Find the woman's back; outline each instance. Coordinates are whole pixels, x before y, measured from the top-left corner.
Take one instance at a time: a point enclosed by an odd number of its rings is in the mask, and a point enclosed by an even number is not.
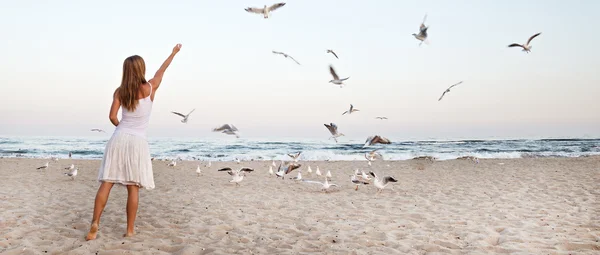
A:
[[[120,132],[146,137],[146,130],[149,124],[149,121],[152,108],[152,86],[149,82],[150,88],[150,92],[148,96],[144,98],[138,100],[138,104],[134,111],[130,111],[124,107],[121,107],[122,113],[121,121],[114,132]]]

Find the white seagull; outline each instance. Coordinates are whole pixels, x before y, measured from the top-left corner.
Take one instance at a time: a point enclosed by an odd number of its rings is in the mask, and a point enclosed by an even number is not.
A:
[[[270,164],[274,167],[278,167],[277,166],[274,160],[272,160],[272,164]]]
[[[378,116],[380,117],[376,117],[376,119],[382,120],[386,120],[389,118],[382,116]]]
[[[265,4],[263,8],[249,7],[244,9],[248,12],[259,14],[263,14],[263,16],[265,19],[269,18],[269,13],[285,5],[287,3],[277,3],[267,7]]]
[[[188,119],[191,114],[192,113],[196,110],[194,108],[193,110],[186,115],[185,115],[181,113],[172,111],[172,113],[181,117],[182,117],[184,118],[180,121],[183,123],[187,123]]]
[[[63,168],[66,170],[73,170],[75,168],[74,164],[72,164],[68,167]]]
[[[354,112],[361,111],[359,110],[354,108],[352,104],[350,104],[350,109],[344,112],[342,115],[348,114],[352,114]]]
[[[422,23],[421,23],[419,31],[419,34],[412,34],[417,40],[421,41],[419,45],[420,47],[421,45],[421,44],[427,40],[428,35],[427,33],[428,27],[424,24],[426,20],[427,16],[426,14],[425,16]]]
[[[350,78],[349,77],[341,79],[339,77],[334,69],[332,65],[329,66],[329,67],[331,75],[333,76],[333,80],[330,80],[329,82],[340,86],[341,89],[344,84],[343,83],[343,82]]]
[[[105,131],[101,129],[97,129],[95,128],[90,130],[93,132],[98,132],[105,133]]]
[[[462,81],[459,82],[455,84],[454,84],[445,90],[441,96],[438,100],[439,101],[441,101],[443,97],[444,97],[446,93],[450,92],[450,89],[464,82]]]
[[[523,45],[516,43],[511,44],[507,47],[520,47],[524,49],[521,51],[524,51],[528,53],[531,51],[532,46],[529,45],[532,40],[536,37],[540,35],[542,33],[537,33],[530,37],[527,42]]]
[[[295,154],[287,154],[288,156],[292,158],[294,162],[298,162],[298,160],[302,152],[300,152],[302,151],[298,152]]]
[[[272,51],[272,53],[281,55],[285,57],[285,58],[289,58],[291,59],[299,65],[301,64],[291,56],[285,53],[276,51]]]
[[[337,55],[333,50],[329,49],[328,48],[327,53],[329,53],[333,54],[336,58],[337,59],[339,59]]]
[[[175,162],[177,161],[172,161],[167,165],[170,167],[175,167],[177,163]]]
[[[315,173],[317,176],[322,176],[322,172],[321,174],[319,167],[317,166]]]
[[[49,167],[49,162],[46,162],[45,165],[41,166],[35,169],[41,170],[39,169],[45,169]]]
[[[333,178],[332,177],[332,175],[330,171],[328,170],[326,174],[326,178],[329,179]]]
[[[213,132],[221,132],[225,134],[231,135],[235,135],[238,139],[239,137],[238,133],[239,131],[234,125],[230,124],[225,124],[220,127],[216,128],[213,129]]]
[[[382,137],[378,135],[374,135],[376,136],[371,136],[367,138],[363,147],[365,147],[379,143],[382,144],[391,144],[391,142],[389,139]]]
[[[366,185],[370,183],[368,181],[360,180],[356,174],[353,175],[350,175],[351,179],[351,181],[355,186],[356,184],[355,191],[359,190],[358,189],[360,184],[361,185]],[[357,170],[358,172],[358,169]]]
[[[198,165],[196,170],[197,176],[200,176],[202,171],[201,170],[199,165]]]
[[[363,179],[368,181],[371,180],[371,177],[365,173],[365,172],[361,170],[361,175],[359,176]]]
[[[367,159],[369,167],[372,163],[370,162],[374,161],[379,158],[382,158],[382,156],[377,150],[373,150],[373,151],[365,153],[365,158]]]
[[[398,182],[396,181],[398,180],[391,176],[386,176],[381,179],[373,172],[371,170],[370,174],[375,178],[374,181],[374,185],[377,189],[378,190],[377,193],[381,193],[384,188],[391,182]]]
[[[268,170],[269,175],[273,175],[274,174],[272,166],[269,166],[269,172]]]
[[[68,173],[63,173],[67,176],[71,177],[72,180],[74,180],[77,175],[78,171],[78,170],[79,169],[75,168],[73,169]]]
[[[307,171],[310,175],[312,175],[312,171],[313,172],[311,167],[309,165]]]
[[[208,168],[210,168],[212,166],[212,162],[209,160],[206,166]]]
[[[236,170],[232,170],[231,168],[227,167],[228,168],[224,168],[217,170],[220,171],[227,171],[228,174],[232,176],[232,180],[230,180],[230,183],[236,183],[236,186],[240,185],[239,184],[243,179],[246,173],[248,173],[254,171],[252,168],[246,168],[246,167]]]
[[[282,160],[282,162],[279,166],[278,170],[276,174],[277,177],[281,177],[283,180],[285,177],[285,176],[294,170],[299,168],[302,166],[299,164],[295,163],[291,163],[285,164]]]
[[[324,124],[324,126],[328,129],[332,136],[332,137],[328,138],[331,139],[333,138],[336,142],[336,143],[338,142],[337,138],[341,136],[346,136],[342,133],[340,133],[339,134],[337,125],[333,123],[329,123],[331,124]]]
[[[327,179],[326,177],[325,182],[321,182],[306,180],[302,180],[303,182],[310,183],[318,184],[322,185],[322,186],[321,190],[327,192],[330,187],[335,186],[337,187],[338,185],[331,183],[329,183]]]
[[[297,176],[290,179],[293,179],[291,180],[301,181],[302,179],[301,169],[300,171],[299,169]]]

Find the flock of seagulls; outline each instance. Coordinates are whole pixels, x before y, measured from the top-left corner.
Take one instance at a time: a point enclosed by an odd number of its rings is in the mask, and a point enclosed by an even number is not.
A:
[[[73,164],[72,164],[69,166],[64,168],[64,169],[70,171],[63,174],[66,176],[71,177],[71,180],[74,180],[78,173],[78,168]],[[38,170],[46,170],[48,169],[50,165],[49,162],[46,162],[45,164],[41,166],[36,168]],[[58,158],[54,157],[50,158],[57,163],[59,161]]]

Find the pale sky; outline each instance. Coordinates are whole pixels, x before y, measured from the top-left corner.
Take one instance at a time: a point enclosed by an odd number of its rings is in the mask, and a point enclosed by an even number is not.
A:
[[[245,7],[270,5],[276,2],[230,0],[226,1],[115,1],[38,1],[23,0],[0,2],[0,89],[0,135],[95,136],[89,129],[98,127],[113,132],[108,116],[113,91],[120,83],[123,59],[131,55],[141,55],[146,61],[148,79],[152,76],[176,43],[183,43],[183,48],[170,67],[156,96],[148,135],[158,137],[221,137],[209,130],[226,122],[235,124],[245,137],[329,137],[323,123],[336,122],[341,132],[354,139],[376,134],[403,139],[571,137],[600,137],[600,74],[599,36],[593,31],[600,26],[600,1],[515,1],[445,1],[404,1],[392,0],[366,1],[291,0],[268,19],[244,11]],[[430,44],[419,47],[413,36],[426,13]],[[536,32],[543,33],[532,42],[533,51],[529,54],[506,46],[512,42],[523,43]],[[351,76],[342,89],[330,84],[329,64],[333,64],[340,76]],[[196,107],[187,125],[169,111],[187,112]],[[441,102],[436,101],[447,86],[462,80],[463,84],[453,89]],[[296,58],[302,65],[272,54],[272,50],[283,51]],[[352,104],[361,111],[350,116],[340,116]],[[338,52],[339,60],[324,52],[330,48]],[[388,121],[375,121],[374,116],[388,116]]]

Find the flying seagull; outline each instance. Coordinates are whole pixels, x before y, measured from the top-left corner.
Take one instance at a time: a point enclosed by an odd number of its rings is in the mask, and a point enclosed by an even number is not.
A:
[[[263,16],[265,19],[269,18],[269,13],[285,5],[287,3],[277,3],[267,7],[265,4],[263,8],[249,7],[245,9],[248,12],[259,14],[263,14]]]
[[[46,162],[45,165],[41,166],[35,169],[41,170],[39,169],[45,169],[49,167],[49,162]]]
[[[364,147],[376,144],[378,143],[383,144],[391,144],[391,142],[389,139],[382,137],[378,135],[374,135],[376,136],[369,136],[365,142]]]
[[[450,89],[462,83],[464,81],[461,81],[459,82],[455,84],[454,84],[445,90],[441,96],[438,100],[439,101],[441,101],[445,94],[451,91],[450,90]]]
[[[75,168],[73,169],[68,173],[63,173],[67,176],[71,177],[72,180],[74,180],[77,175],[78,171],[78,170],[79,169]]]
[[[325,182],[321,183],[323,182],[312,181],[306,180],[302,180],[303,182],[310,183],[318,184],[322,185],[322,186],[321,190],[327,192],[330,187],[335,186],[337,187],[338,185],[331,183],[328,182],[327,178],[325,178]]]
[[[298,152],[295,154],[286,154],[294,160],[294,162],[298,162],[298,158],[299,158],[302,152]]]
[[[349,77],[341,79],[339,77],[334,69],[332,65],[330,65],[330,72],[333,77],[333,80],[330,80],[329,82],[340,86],[340,88],[344,85],[343,82],[348,79],[349,79]]]
[[[101,129],[97,129],[95,128],[90,130],[93,132],[105,133],[105,131]]]
[[[383,120],[387,120],[388,118],[383,116],[379,116],[379,117],[374,118],[376,119]]]
[[[332,136],[329,139],[333,138],[336,142],[336,143],[338,142],[337,138],[341,136],[344,136],[344,134],[338,132],[338,128],[336,124],[332,123],[328,124],[324,124],[324,126],[328,129]]]
[[[239,184],[243,179],[245,175],[245,173],[248,173],[254,171],[252,168],[246,168],[246,167],[236,170],[232,170],[231,168],[227,167],[225,168],[220,169],[217,171],[227,171],[228,174],[232,176],[232,180],[230,180],[230,183],[236,183],[236,186],[240,185]]]
[[[339,59],[337,55],[333,50],[329,49],[328,48],[327,53],[329,53],[333,54],[336,58],[337,59]]]
[[[538,33],[536,34],[535,34],[528,39],[527,43],[523,45],[516,43],[511,44],[507,47],[520,47],[524,49],[521,51],[524,51],[528,53],[531,51],[532,46],[529,45],[532,40],[536,37],[540,35],[542,33]]]
[[[419,31],[419,34],[412,34],[417,40],[421,41],[419,45],[420,47],[422,43],[427,40],[428,33],[427,35],[427,33],[428,27],[424,24],[426,20],[427,16],[426,14],[425,16],[422,23],[421,23]]]
[[[282,55],[286,58],[290,58],[291,59],[299,65],[301,64],[291,56],[285,53],[276,51],[272,51],[272,53]]]
[[[391,182],[398,182],[396,181],[398,180],[391,176],[386,176],[381,179],[373,172],[371,170],[370,175],[371,175],[375,178],[374,181],[374,186],[378,189],[377,193],[381,193],[384,188]]]
[[[355,112],[360,110],[354,108],[352,104],[350,104],[350,109],[344,112],[342,115],[349,114],[353,114],[351,113]]]
[[[221,127],[213,129],[213,132],[221,132],[225,134],[231,135],[235,135],[238,139],[239,137],[238,133],[239,131],[234,125],[230,124],[225,124],[221,126]]]
[[[183,123],[187,123],[189,117],[191,113],[195,111],[195,109],[194,109],[186,115],[182,114],[181,113],[172,111],[173,114],[183,117],[184,118],[180,121]]]
[[[286,175],[292,172],[292,171],[301,167],[301,165],[296,163],[290,163],[286,164],[282,161],[280,165],[276,174],[277,177],[281,177],[283,180],[285,176]]]
[[[382,158],[382,156],[377,150],[373,150],[373,151],[365,153],[365,158],[367,159],[369,167],[372,163],[371,162],[376,160],[378,158]]]

